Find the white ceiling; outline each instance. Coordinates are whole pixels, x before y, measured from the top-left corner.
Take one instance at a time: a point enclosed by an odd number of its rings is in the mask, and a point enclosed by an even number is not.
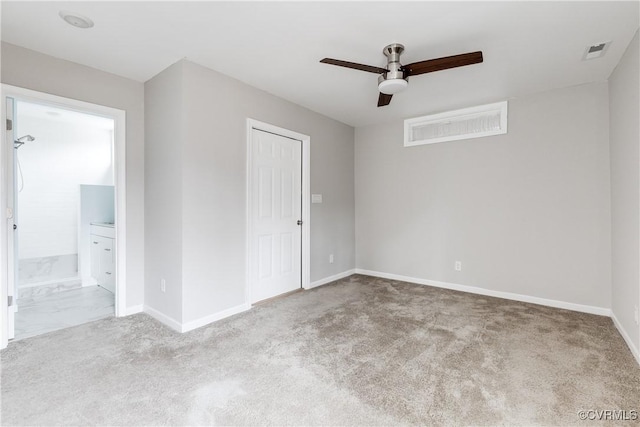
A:
[[[55,122],[60,122],[88,126],[95,128],[113,131],[115,126],[114,120],[110,118],[100,116],[71,110],[47,105],[21,101],[17,101],[17,115],[37,118]]]
[[[351,125],[358,126],[495,101],[551,89],[608,79],[639,25],[639,6],[638,2],[365,2],[22,2],[2,1],[2,40],[14,44],[144,82],[173,63],[183,58],[232,76],[251,85]],[[377,108],[377,75],[319,63],[320,58],[329,57],[378,66],[385,66],[382,48],[393,41],[405,44],[404,63],[480,50],[484,52],[484,63],[410,78],[408,90],[396,95],[388,107]],[[89,17],[96,23],[94,28],[86,30],[71,27],[58,16],[59,10],[69,10]],[[604,58],[581,61],[586,46],[613,41]]]

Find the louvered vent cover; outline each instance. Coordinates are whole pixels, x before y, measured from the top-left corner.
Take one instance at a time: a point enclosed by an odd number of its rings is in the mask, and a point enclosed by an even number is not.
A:
[[[411,146],[482,137],[507,133],[507,101],[479,106],[405,120],[404,145]]]

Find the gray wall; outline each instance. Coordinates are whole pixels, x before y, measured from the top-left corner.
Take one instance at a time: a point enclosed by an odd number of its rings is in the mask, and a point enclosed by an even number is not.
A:
[[[324,203],[311,205],[311,281],[317,280],[355,268],[354,228],[354,132],[353,128],[281,99],[214,71],[184,60],[171,68],[181,67],[182,77],[173,76],[171,82],[162,83],[163,73],[147,83],[147,164],[156,164],[154,157],[168,160],[174,156],[168,152],[175,149],[169,143],[172,138],[158,131],[157,138],[150,128],[175,115],[166,110],[176,107],[166,104],[172,98],[179,99],[178,95],[170,95],[166,86],[181,81],[183,95],[179,143],[182,148],[181,159],[176,156],[171,167],[181,169],[181,199],[182,213],[182,322],[189,322],[245,303],[246,237],[246,118],[252,118],[311,136],[311,191],[324,194]],[[151,207],[151,200],[157,198],[153,186],[162,187],[165,161],[159,161],[156,168],[149,167],[146,175],[147,189],[147,263],[153,258],[153,234],[151,227],[163,229],[157,216],[168,217],[167,213]],[[157,265],[147,267],[147,289],[157,288],[156,277],[166,274],[160,260]],[[328,257],[331,252],[335,255],[335,263],[329,264]],[[151,100],[151,91],[165,94]],[[160,302],[153,301],[153,308],[160,308]]]
[[[2,83],[124,110],[126,111],[126,124],[127,232],[127,307],[142,305],[144,296],[144,84],[128,79],[3,42],[1,46],[1,75]]]
[[[356,129],[356,266],[361,269],[477,287],[605,308],[610,308],[610,214],[608,120],[608,92],[606,83],[596,83],[534,95],[509,101],[509,132],[505,135],[403,148],[403,125],[401,121]],[[455,260],[462,261],[462,272],[453,271]]]
[[[182,144],[184,134],[183,63],[176,63],[145,83],[145,270],[145,306],[160,312],[178,322],[182,322],[182,175],[183,171],[182,154],[183,149]],[[161,278],[166,281],[166,291],[162,293],[160,284]]]
[[[640,123],[639,92],[640,94],[639,37],[637,32],[609,81],[610,125],[611,182],[612,230],[612,310],[636,348],[640,348],[640,329],[634,321],[634,307],[640,305],[640,223]]]

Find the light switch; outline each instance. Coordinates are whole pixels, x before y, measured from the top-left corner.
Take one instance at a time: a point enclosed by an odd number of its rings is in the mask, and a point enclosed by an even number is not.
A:
[[[323,201],[322,194],[312,194],[311,201],[313,203],[322,203]]]

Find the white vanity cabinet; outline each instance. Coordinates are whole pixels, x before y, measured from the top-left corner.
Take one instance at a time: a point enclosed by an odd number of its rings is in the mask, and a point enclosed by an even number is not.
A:
[[[98,285],[114,293],[115,293],[115,230],[113,224],[97,223],[91,223],[91,275],[96,281]]]

